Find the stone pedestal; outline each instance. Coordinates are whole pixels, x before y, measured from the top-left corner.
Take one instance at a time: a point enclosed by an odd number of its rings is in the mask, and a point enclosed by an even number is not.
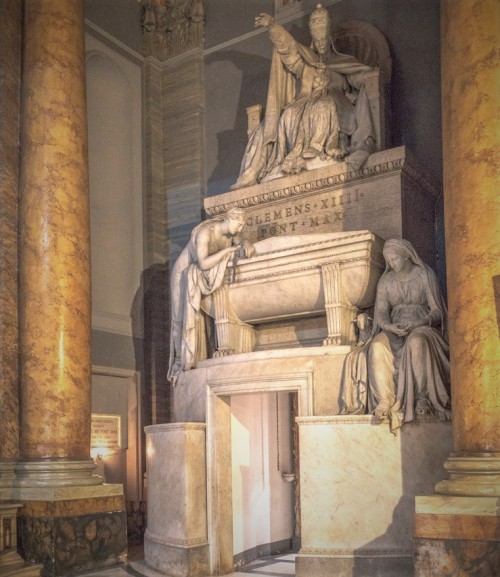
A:
[[[43,563],[43,577],[61,577],[73,573],[102,569],[125,561],[127,550],[127,519],[122,485],[100,485],[95,486],[79,487],[72,486],[18,487],[0,489],[0,499],[14,499],[21,504],[18,515],[19,552],[25,561]]]
[[[451,423],[440,423],[428,417],[405,425],[396,436],[391,434],[387,425],[370,416],[349,416],[345,417],[314,417],[297,419],[299,427],[301,504],[301,547],[296,562],[296,576],[301,577],[334,575],[338,577],[356,577],[363,574],[372,577],[405,577],[413,575],[412,540],[415,494],[432,492],[435,482],[443,473],[442,464],[451,447]]]
[[[460,497],[444,495],[433,495],[425,497],[417,497],[415,505],[415,575],[420,576],[439,576],[472,575],[482,577],[487,577],[496,575],[500,566],[500,552],[498,510],[498,497]]]
[[[209,572],[207,524],[205,437],[205,423],[175,423],[145,427],[147,443],[148,501],[148,519],[144,542],[145,561],[148,566],[164,574],[176,577],[205,577]]]

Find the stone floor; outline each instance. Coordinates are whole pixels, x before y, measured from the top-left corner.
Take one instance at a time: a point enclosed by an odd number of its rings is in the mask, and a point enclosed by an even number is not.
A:
[[[284,554],[282,555],[272,556],[259,559],[233,573],[225,577],[293,577],[295,574],[295,554]],[[140,548],[129,549],[129,559],[127,564],[96,572],[86,573],[84,577],[165,577],[165,576],[147,567],[143,559]]]

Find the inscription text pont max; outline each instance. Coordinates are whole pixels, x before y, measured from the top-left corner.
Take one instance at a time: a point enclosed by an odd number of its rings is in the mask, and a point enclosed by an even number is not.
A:
[[[344,220],[346,211],[364,195],[357,190],[339,193],[323,198],[316,198],[306,201],[282,207],[275,206],[251,215],[247,219],[247,226],[257,231],[257,236],[259,240],[272,236],[310,231],[328,225],[341,224]]]

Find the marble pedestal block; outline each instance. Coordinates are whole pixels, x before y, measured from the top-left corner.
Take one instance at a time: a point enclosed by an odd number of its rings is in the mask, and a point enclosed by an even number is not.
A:
[[[415,577],[458,577],[462,575],[473,575],[477,577],[489,577],[498,574],[500,566],[500,515],[497,496],[472,497],[468,496],[433,495],[424,497],[417,497],[415,505],[415,534],[414,543]]]
[[[18,514],[19,553],[28,562],[43,563],[42,577],[61,577],[92,570],[97,571],[125,561],[127,550],[127,520],[122,485],[102,485],[82,487],[69,486],[55,487],[20,487],[1,491],[0,496],[5,498],[8,492],[22,504]]]
[[[148,502],[147,525],[144,542],[145,561],[148,566],[164,574],[175,577],[203,577],[209,573],[207,523],[205,436],[205,423],[173,423],[145,427],[147,439]]]
[[[388,425],[370,416],[351,416],[347,417],[317,417],[297,419],[299,427],[302,544],[296,562],[296,577],[317,577],[334,575],[338,577],[408,577],[413,575],[412,546],[415,495],[433,492],[434,486],[444,475],[443,464],[451,449],[452,435],[450,423],[441,423],[427,417],[405,425],[396,436],[389,432]]]

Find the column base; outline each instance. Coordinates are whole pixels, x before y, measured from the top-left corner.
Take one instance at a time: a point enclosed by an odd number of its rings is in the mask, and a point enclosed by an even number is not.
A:
[[[15,483],[15,468],[18,461],[0,461],[0,488],[13,487]]]
[[[437,577],[461,575],[474,575],[478,577],[488,577],[495,575],[500,563],[500,543],[498,499],[494,497],[479,497],[434,495],[426,497],[416,497],[416,505],[414,547],[415,577]]]
[[[442,481],[437,484],[435,489],[438,494],[478,497],[476,496],[493,497],[500,497],[500,453],[477,453],[473,454],[467,453],[451,453],[443,467],[450,473],[450,478]]]
[[[101,485],[103,481],[102,477],[92,474],[97,465],[92,459],[81,461],[75,461],[64,459],[41,459],[30,461],[17,461],[15,468],[15,481],[14,485],[17,487],[34,487],[89,486]]]

